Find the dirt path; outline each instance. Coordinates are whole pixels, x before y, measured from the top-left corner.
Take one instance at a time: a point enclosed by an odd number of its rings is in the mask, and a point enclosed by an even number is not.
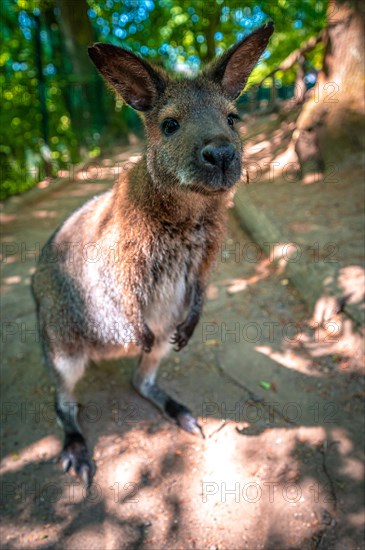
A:
[[[52,383],[42,365],[39,346],[35,334],[35,314],[28,283],[39,249],[60,221],[91,196],[110,186],[110,173],[105,180],[75,181],[3,218],[6,261],[3,265],[2,474],[2,549],[181,549],[363,549],[362,527],[363,515],[362,479],[363,386],[355,362],[332,353],[331,339],[310,327],[309,314],[277,265],[270,264],[242,230],[231,212],[227,240],[219,256],[208,293],[204,316],[188,348],[165,361],[160,373],[163,385],[200,417],[206,436],[205,441],[179,431],[131,389],[130,381],[134,360],[91,365],[77,390],[82,405],[82,422],[98,465],[93,491],[86,498],[76,478],[62,474],[56,461],[61,448],[61,433],[54,420]]]

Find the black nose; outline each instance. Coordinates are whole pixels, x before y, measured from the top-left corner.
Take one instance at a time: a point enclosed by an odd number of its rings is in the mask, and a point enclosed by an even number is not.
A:
[[[235,149],[232,144],[218,145],[220,146],[210,144],[203,147],[201,151],[201,155],[204,162],[217,167],[223,172],[228,168],[232,161],[235,155]]]

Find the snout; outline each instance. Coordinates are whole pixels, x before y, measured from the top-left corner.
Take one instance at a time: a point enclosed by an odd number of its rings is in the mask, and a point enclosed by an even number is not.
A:
[[[201,147],[198,155],[199,173],[199,183],[209,192],[225,191],[232,187],[239,179],[241,166],[240,154],[234,144],[225,140],[213,141],[206,143]]]
[[[234,146],[231,144],[224,144],[220,145],[208,144],[203,147],[201,151],[201,159],[205,166],[213,167],[220,170],[224,174],[230,167],[235,157],[236,152]]]

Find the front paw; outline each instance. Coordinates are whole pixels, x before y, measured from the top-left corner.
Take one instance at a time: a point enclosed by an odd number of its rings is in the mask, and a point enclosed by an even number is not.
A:
[[[184,322],[177,326],[176,331],[170,340],[171,343],[175,345],[174,350],[179,351],[186,346],[193,332],[194,328]]]
[[[155,337],[153,333],[147,325],[148,324],[144,324],[144,325],[141,337],[141,342],[142,350],[146,353],[147,353],[151,352],[155,339]]]

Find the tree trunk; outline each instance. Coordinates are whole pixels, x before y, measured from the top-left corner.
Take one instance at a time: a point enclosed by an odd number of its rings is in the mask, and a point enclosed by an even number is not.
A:
[[[65,39],[65,46],[70,58],[75,74],[80,80],[89,77],[93,75],[92,66],[87,53],[87,48],[94,40],[94,33],[89,19],[87,14],[88,6],[86,0],[79,0],[75,1],[65,0],[59,0],[59,6],[61,11],[60,16],[60,25],[63,31]]]
[[[67,95],[72,98],[72,105],[70,111],[73,126],[77,132],[81,144],[85,144],[87,131],[92,126],[97,127],[101,106],[100,96],[97,98],[98,88],[98,80],[93,66],[88,55],[87,49],[94,41],[94,34],[91,23],[87,14],[88,6],[86,0],[58,0],[60,11],[60,16],[59,20],[63,35],[65,48],[72,66],[72,75],[70,79],[70,89]]]
[[[39,15],[34,15],[34,22],[35,30],[34,34],[35,38],[35,54],[37,71],[38,89],[40,104],[41,122],[42,140],[43,142],[40,147],[40,150],[44,165],[46,177],[52,177],[52,169],[49,144],[49,117],[47,109],[46,94],[46,85],[43,70],[42,50],[40,34],[41,34],[41,24]]]
[[[215,34],[219,26],[221,9],[220,5],[216,5],[215,2],[207,2],[203,9],[209,21],[209,25],[206,29],[206,35],[207,53],[204,60],[206,62],[208,62],[215,58],[215,49],[216,45],[215,40]]]
[[[323,66],[323,72],[327,82],[332,82],[336,84],[339,95],[339,100],[347,100],[356,108],[364,106],[363,88],[364,66],[364,6],[362,2],[355,0],[348,3],[343,3],[339,0],[331,0],[328,9],[327,41]]]
[[[295,88],[294,94],[295,100],[298,105],[300,105],[305,101],[306,86],[304,78],[305,76],[305,57],[303,54],[298,60],[298,68],[296,73]]]
[[[361,0],[344,3],[339,0],[330,0],[328,11],[328,22],[326,31],[323,70],[319,73],[317,85],[311,90],[298,118],[296,130],[293,135],[294,146],[302,168],[303,176],[310,178],[309,174],[323,172],[325,165],[331,162],[337,162],[344,155],[361,149],[363,139],[364,101],[363,93],[364,71],[364,53],[363,32],[364,16]]]

